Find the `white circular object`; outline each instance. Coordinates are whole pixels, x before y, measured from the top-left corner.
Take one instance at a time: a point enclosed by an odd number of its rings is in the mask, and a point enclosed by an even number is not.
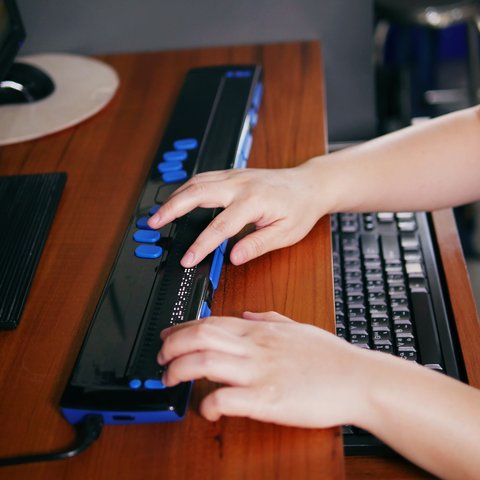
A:
[[[27,104],[4,105],[0,107],[0,145],[5,145],[37,138],[54,133],[77,124],[98,112],[109,102],[114,95],[119,85],[118,75],[112,67],[98,60],[83,56],[68,54],[58,54],[54,53],[25,56],[16,59],[20,62],[33,65],[41,69],[51,77],[55,85],[55,90],[51,95],[39,101]]]

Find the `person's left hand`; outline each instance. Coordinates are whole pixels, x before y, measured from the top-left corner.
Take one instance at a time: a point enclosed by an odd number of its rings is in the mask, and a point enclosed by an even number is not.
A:
[[[240,416],[281,424],[308,427],[326,427],[354,422],[365,406],[362,400],[367,398],[369,383],[363,373],[368,371],[371,353],[358,348],[315,326],[295,322],[275,312],[261,313],[245,313],[243,319],[231,317],[211,317],[181,324],[162,331],[163,346],[158,356],[159,363],[168,366],[162,380],[166,386],[173,386],[182,381],[205,378],[225,385],[206,396],[201,405],[201,413],[209,420],[217,420],[221,415]]]

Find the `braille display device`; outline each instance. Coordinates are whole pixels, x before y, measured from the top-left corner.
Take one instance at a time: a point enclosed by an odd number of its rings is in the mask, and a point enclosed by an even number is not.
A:
[[[226,246],[225,242],[195,267],[185,269],[180,264],[180,260],[188,247],[215,216],[214,209],[197,209],[157,231],[148,227],[147,220],[174,190],[193,175],[205,171],[245,167],[252,142],[252,130],[256,124],[263,88],[261,67],[254,65],[238,65],[198,68],[188,73],[154,159],[143,189],[95,312],[74,368],[61,400],[61,410],[70,423],[77,424],[90,414],[102,416],[104,424],[118,424],[174,421],[183,418],[187,407],[191,383],[184,383],[172,388],[165,388],[161,381],[162,370],[155,359],[161,346],[160,331],[168,326],[209,315],[212,299],[219,282]]]

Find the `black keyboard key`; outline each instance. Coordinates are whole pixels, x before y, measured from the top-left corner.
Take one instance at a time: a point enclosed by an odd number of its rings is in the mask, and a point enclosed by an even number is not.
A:
[[[382,342],[374,342],[374,349],[385,353],[393,354],[394,350],[393,351],[393,346],[391,343],[391,342],[386,343]]]
[[[358,318],[354,318],[350,319],[350,326],[351,330],[355,330],[359,331],[361,330],[365,332],[366,332],[368,328],[368,324],[366,319],[363,317],[364,318],[360,317]]]
[[[390,322],[389,318],[385,315],[381,316],[379,316],[373,317],[370,321],[372,328],[389,328]]]
[[[363,255],[365,259],[374,258],[379,258],[380,250],[377,238],[374,234],[369,234],[365,233],[360,236],[361,250]]]
[[[384,223],[391,223],[393,222],[395,218],[394,213],[390,212],[381,212],[377,213],[377,218],[379,222]]]
[[[389,234],[385,234],[381,236],[381,241],[383,256],[386,262],[395,261],[400,261],[401,257],[400,248],[397,235]]]
[[[443,363],[438,333],[430,299],[426,292],[412,292],[411,298],[412,308],[418,340],[418,345],[421,363],[424,365],[437,370],[442,370]]]
[[[415,339],[412,333],[405,333],[407,332],[397,333],[396,331],[396,343],[397,347],[415,347]]]
[[[415,361],[416,363],[417,359],[417,354],[415,351],[411,350],[407,351],[399,351],[398,356],[406,360]]]
[[[417,252],[419,250],[420,246],[419,240],[416,234],[412,233],[402,233],[400,237],[400,241],[401,245],[404,250],[416,251]]]
[[[413,221],[399,221],[397,225],[399,230],[403,232],[412,232],[416,230],[416,223]]]

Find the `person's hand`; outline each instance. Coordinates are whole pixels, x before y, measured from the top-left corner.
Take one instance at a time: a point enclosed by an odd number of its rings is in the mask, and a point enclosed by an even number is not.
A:
[[[226,385],[215,390],[204,398],[200,407],[201,412],[208,420],[215,421],[222,415],[243,416],[284,425],[307,427],[327,427],[354,422],[362,413],[370,382],[364,372],[368,372],[371,352],[366,352],[327,332],[312,325],[295,322],[275,312],[261,313],[246,312],[243,319],[231,317],[211,317],[182,324],[164,330],[161,335],[164,342],[158,357],[159,364],[168,365],[162,380],[166,386],[173,386],[180,382],[203,378]]]
[[[231,170],[201,173],[195,176],[175,191],[171,197],[149,220],[150,227],[155,229],[160,228],[197,207],[212,208],[220,207],[224,208],[188,249],[181,261],[182,266],[186,268],[194,266],[225,240],[237,234],[248,224],[253,224],[257,229],[238,241],[231,251],[230,260],[235,265],[242,264],[269,251],[294,244],[305,236],[326,210],[321,210],[314,198],[320,187],[313,179],[307,163],[295,168],[274,170],[258,169]]]

